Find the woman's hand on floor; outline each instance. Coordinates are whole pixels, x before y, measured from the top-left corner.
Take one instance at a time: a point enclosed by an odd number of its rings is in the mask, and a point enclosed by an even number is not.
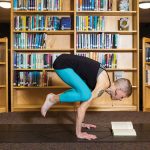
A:
[[[81,132],[81,133],[77,135],[77,138],[91,140],[93,140],[97,138],[97,136],[92,134],[88,134],[87,132]]]
[[[96,128],[96,125],[84,123],[83,122],[81,126],[84,128],[91,129],[92,128]]]

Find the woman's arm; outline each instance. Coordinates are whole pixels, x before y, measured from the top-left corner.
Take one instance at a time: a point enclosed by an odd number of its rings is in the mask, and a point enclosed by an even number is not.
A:
[[[101,96],[106,88],[109,87],[108,76],[105,75],[107,75],[105,71],[103,71],[98,78],[97,81],[95,88],[92,92],[92,94],[91,98],[87,101],[83,102],[79,107],[77,111],[76,124],[76,136],[79,138],[91,140],[91,139],[95,139],[96,137],[95,135],[89,134],[85,132],[81,132],[82,126],[82,124],[84,120],[85,114],[87,109],[90,105],[93,99],[98,98],[96,97]]]
[[[94,139],[97,137],[94,135],[92,135],[85,132],[81,132],[82,126],[82,122],[84,121],[85,113],[87,109],[90,105],[92,100],[92,96],[90,99],[90,100],[87,101],[82,103],[79,107],[77,111],[76,124],[76,135],[78,138],[92,140],[90,139]]]

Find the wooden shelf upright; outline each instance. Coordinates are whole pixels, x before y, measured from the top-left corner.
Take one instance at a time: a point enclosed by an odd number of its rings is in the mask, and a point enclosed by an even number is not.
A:
[[[150,104],[149,100],[150,94],[150,58],[147,57],[150,57],[150,38],[148,38],[144,37],[143,40],[142,47],[143,45],[143,69],[142,67],[143,71],[142,70],[143,74],[143,83],[142,81],[143,85],[143,111],[150,111]],[[149,74],[148,72],[149,70]]]
[[[0,112],[8,112],[8,39],[6,38],[0,38]]]

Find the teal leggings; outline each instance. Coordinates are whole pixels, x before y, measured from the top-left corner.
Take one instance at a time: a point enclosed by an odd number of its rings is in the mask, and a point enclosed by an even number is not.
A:
[[[68,90],[61,94],[60,95],[60,102],[81,102],[89,100],[91,96],[91,91],[84,81],[81,78],[74,70],[70,68],[65,68],[67,69],[55,69],[56,72],[61,79],[67,84],[73,88],[69,90]]]

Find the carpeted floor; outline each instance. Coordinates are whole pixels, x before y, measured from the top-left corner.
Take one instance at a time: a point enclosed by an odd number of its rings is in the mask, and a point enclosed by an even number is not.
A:
[[[4,113],[0,114],[0,150],[81,150],[140,150],[150,150],[150,113],[142,112],[87,112],[85,120],[86,124],[87,123],[97,124],[97,129],[90,130],[90,132],[97,135],[98,139],[94,141],[89,141],[79,140],[75,137],[74,132],[75,112],[48,112],[46,118],[43,118],[39,112],[17,112],[9,113]],[[132,121],[137,132],[139,136],[130,138],[128,137],[122,138],[115,138],[111,135],[110,128],[110,121]]]

